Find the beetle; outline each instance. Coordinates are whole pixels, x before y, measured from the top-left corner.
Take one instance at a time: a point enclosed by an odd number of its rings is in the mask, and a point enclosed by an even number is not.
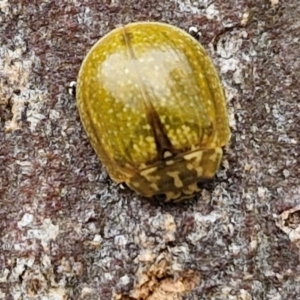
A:
[[[114,29],[99,40],[91,49],[83,61],[79,71],[76,89],[77,106],[83,126],[96,153],[105,166],[111,178],[116,182],[125,183],[133,190],[146,197],[164,195],[166,201],[176,201],[190,197],[199,190],[198,183],[214,177],[219,168],[222,157],[222,147],[229,143],[230,132],[224,92],[216,70],[210,58],[200,43],[183,30],[169,24],[154,22],[136,22]]]

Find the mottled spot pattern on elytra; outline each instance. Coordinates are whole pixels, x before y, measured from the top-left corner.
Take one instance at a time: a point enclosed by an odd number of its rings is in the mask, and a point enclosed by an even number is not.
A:
[[[214,176],[218,169],[222,158],[222,148],[215,148],[213,149],[200,149],[184,155],[180,155],[175,158],[171,158],[163,161],[156,162],[155,165],[141,171],[127,181],[128,186],[147,197],[151,197],[158,194],[166,194],[167,201],[190,197],[195,191],[199,190],[197,183],[198,183]],[[173,162],[170,165],[169,161]]]
[[[130,24],[111,31],[94,45],[83,62],[78,76],[77,91],[77,104],[81,119],[92,145],[99,157],[105,165],[111,177],[118,182],[126,182],[132,189],[145,196],[150,197],[157,194],[165,194],[167,199],[175,199],[193,194],[197,189],[197,182],[214,176],[218,169],[222,155],[222,147],[228,143],[230,134],[223,90],[216,71],[209,57],[201,45],[187,33],[173,26],[154,22],[143,22]],[[148,122],[157,115],[156,123]],[[152,126],[160,126],[156,132]],[[160,143],[168,148],[162,149]]]

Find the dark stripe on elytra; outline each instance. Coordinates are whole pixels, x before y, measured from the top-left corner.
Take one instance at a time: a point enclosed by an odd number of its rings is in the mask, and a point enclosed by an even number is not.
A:
[[[165,152],[170,152],[175,156],[176,152],[170,140],[167,135],[158,113],[153,106],[151,100],[147,98],[148,96],[144,88],[144,84],[141,80],[142,76],[141,77],[138,70],[133,60],[133,67],[136,72],[138,84],[142,95],[144,100],[145,111],[146,119],[147,117],[147,122],[151,127],[155,142],[158,155],[156,159],[163,160]],[[124,25],[123,30],[123,38],[129,52],[132,59],[138,62],[135,54],[131,44],[132,35],[128,31]]]

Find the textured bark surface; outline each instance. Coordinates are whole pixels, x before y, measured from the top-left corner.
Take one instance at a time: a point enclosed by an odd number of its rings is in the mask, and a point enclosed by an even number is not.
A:
[[[300,8],[298,1],[253,1],[249,0],[185,1],[126,0],[106,1],[41,1],[1,0],[0,5],[0,268],[0,299],[168,299],[299,299],[300,291],[299,279],[300,219],[300,148],[299,144],[300,120],[300,58],[299,54]],[[150,202],[119,186],[112,182],[91,148],[80,123],[74,97],[67,94],[66,86],[76,78],[82,59],[93,44],[106,33],[120,24],[145,20],[168,22],[186,30],[193,25],[201,31],[199,39],[212,57],[219,71],[226,91],[232,129],[232,139],[224,158],[223,166],[215,180],[192,201],[171,205]]]

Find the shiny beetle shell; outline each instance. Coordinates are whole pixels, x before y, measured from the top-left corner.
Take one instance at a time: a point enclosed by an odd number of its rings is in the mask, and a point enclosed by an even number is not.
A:
[[[133,190],[146,197],[164,195],[167,201],[190,197],[198,188],[197,183],[213,177],[218,170],[222,156],[222,147],[228,143],[230,136],[224,93],[216,71],[211,60],[201,45],[187,33],[173,26],[152,22],[141,22],[127,25],[116,29],[107,34],[94,45],[82,63],[77,82],[77,105],[83,125],[95,151],[106,167],[111,178],[117,182],[124,182]]]

